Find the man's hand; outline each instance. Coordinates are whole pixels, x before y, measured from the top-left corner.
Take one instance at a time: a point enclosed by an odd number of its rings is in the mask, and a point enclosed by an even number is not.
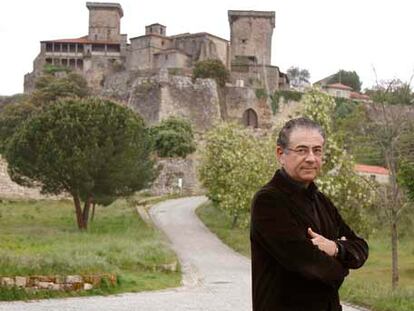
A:
[[[312,243],[316,246],[318,247],[318,249],[324,252],[328,255],[332,257],[333,257],[337,254],[338,250],[338,248],[337,244],[333,241],[328,239],[321,235],[314,232],[313,232],[311,228],[308,228],[308,233],[311,238]]]

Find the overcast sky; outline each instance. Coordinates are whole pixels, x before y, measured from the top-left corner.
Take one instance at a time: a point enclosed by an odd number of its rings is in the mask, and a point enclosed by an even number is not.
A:
[[[144,35],[145,25],[158,22],[167,26],[167,36],[185,32],[207,32],[229,40],[230,34],[227,14],[227,10],[259,10],[276,12],[276,26],[273,33],[272,56],[272,64],[278,66],[284,73],[292,65],[308,69],[314,82],[341,69],[354,70],[358,73],[363,83],[363,88],[372,86],[376,80],[373,68],[375,68],[378,79],[399,78],[404,81],[409,81],[414,69],[414,2],[409,0],[350,0],[346,1],[334,0],[209,0],[205,1],[189,0],[125,0],[118,2],[123,6],[124,16],[121,20],[121,32],[128,34],[128,38]],[[15,0],[3,2],[0,11],[0,95],[10,95],[23,91],[23,75],[33,70],[33,60],[40,51],[40,40],[46,40],[79,37],[88,34],[88,10],[84,0]]]

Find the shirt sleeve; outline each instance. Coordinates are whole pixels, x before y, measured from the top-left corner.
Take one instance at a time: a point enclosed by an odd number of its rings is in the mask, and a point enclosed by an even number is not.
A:
[[[307,228],[300,227],[289,210],[290,203],[284,199],[266,192],[259,192],[254,198],[252,206],[251,233],[251,239],[258,243],[280,264],[286,269],[298,273],[304,277],[310,279],[316,279],[335,288],[340,284],[348,273],[348,269],[336,259],[327,255],[316,247],[307,236]]]
[[[335,207],[336,218],[339,225],[339,238],[344,237],[347,239],[345,240],[337,240],[336,242],[340,250],[340,255],[339,253],[338,259],[343,265],[349,269],[357,269],[361,267],[366,261],[368,257],[369,252],[369,248],[367,242],[363,239],[355,234],[353,230],[346,224],[339,213]]]

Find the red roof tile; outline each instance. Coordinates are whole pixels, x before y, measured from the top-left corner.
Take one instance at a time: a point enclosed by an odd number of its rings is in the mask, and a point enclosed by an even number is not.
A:
[[[388,169],[385,168],[380,166],[376,166],[361,164],[356,164],[355,167],[355,171],[363,173],[367,173],[383,175],[389,175],[389,173]]]
[[[346,85],[339,83],[332,83],[334,84],[329,84],[325,86],[328,88],[340,89],[345,90],[352,90],[352,88]]]
[[[355,99],[359,99],[368,100],[371,98],[367,95],[356,92],[351,92],[350,97],[350,98]]]
[[[50,40],[40,41],[43,43],[71,43],[90,44],[120,44],[120,42],[109,41],[105,41],[93,40],[88,39],[88,36],[84,36],[79,38],[64,39]]]

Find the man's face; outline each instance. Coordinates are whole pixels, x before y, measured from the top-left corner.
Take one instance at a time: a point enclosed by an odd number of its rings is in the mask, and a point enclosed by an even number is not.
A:
[[[322,156],[324,140],[320,133],[316,129],[296,128],[291,132],[288,147],[283,149],[279,145],[276,151],[278,160],[288,175],[295,180],[302,183],[308,184],[316,178],[320,170],[322,163]]]

